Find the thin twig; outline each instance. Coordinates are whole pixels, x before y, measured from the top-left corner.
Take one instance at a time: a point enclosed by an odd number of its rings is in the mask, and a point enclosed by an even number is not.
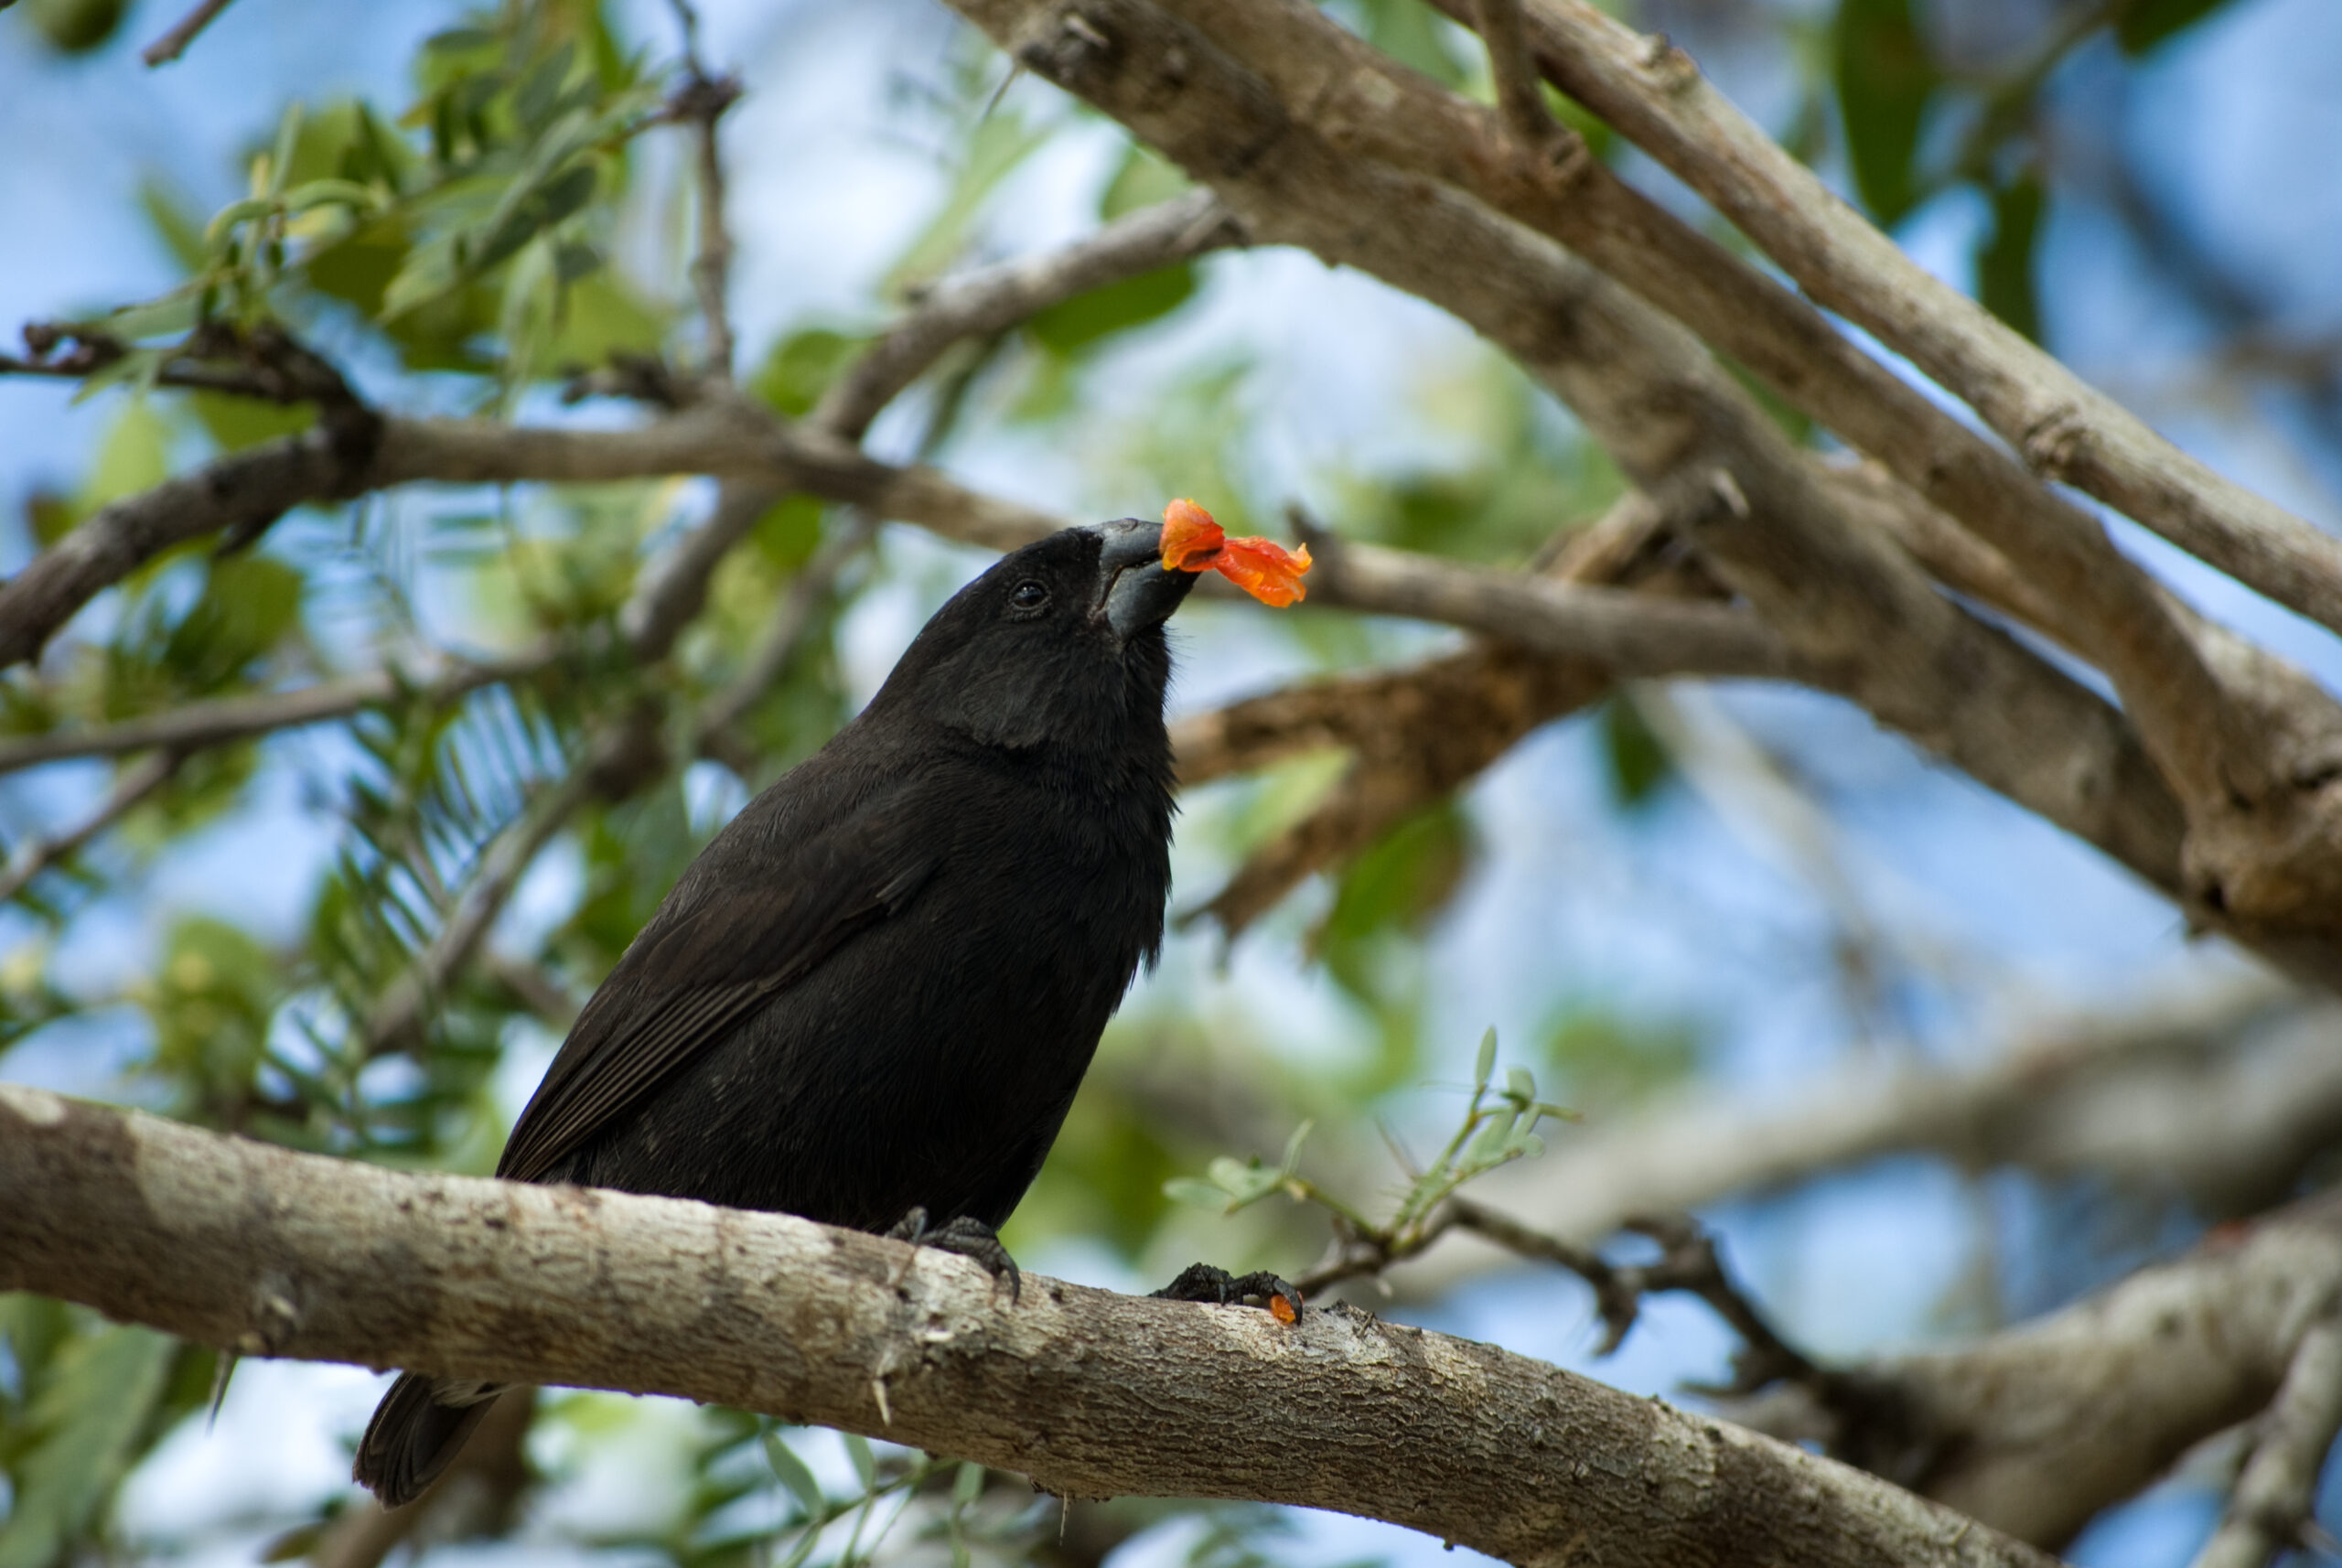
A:
[[[733,246],[725,222],[725,177],[717,126],[725,112],[741,96],[741,84],[733,76],[713,77],[705,68],[698,48],[699,18],[689,0],[669,0],[680,26],[686,79],[666,106],[668,117],[693,124],[698,195],[697,249],[690,269],[701,306],[706,339],[704,373],[714,382],[728,383],[733,374],[736,346],[728,311],[728,279]]]
[[[1542,79],[1529,47],[1521,0],[1474,0],[1490,67],[1499,110],[1512,134],[1526,145],[1550,156],[1566,147],[1569,139],[1543,101]]]
[[[158,748],[186,753],[337,719],[406,698],[435,704],[452,701],[483,686],[526,679],[554,665],[564,650],[551,644],[537,651],[497,661],[454,661],[425,676],[392,668],[280,693],[241,695],[201,702],[110,725],[28,735],[0,740],[0,774],[66,758],[125,755]]]
[[[810,422],[846,440],[858,441],[878,413],[957,342],[995,335],[1064,300],[1223,247],[1244,242],[1242,224],[1209,189],[1198,189],[1117,219],[1085,239],[1058,250],[985,267],[937,283],[920,297],[916,306],[867,349],[824,393]]]
[[[794,577],[780,598],[765,636],[734,681],[702,710],[693,725],[700,750],[735,754],[739,749],[727,732],[780,679],[812,622],[819,605],[834,588],[840,571],[875,538],[876,524],[857,510],[833,538],[824,542]]]
[[[458,972],[468,962],[535,858],[602,785],[593,766],[580,766],[548,789],[493,841],[481,858],[479,869],[436,937],[384,993],[361,1026],[362,1051],[370,1058],[408,1047],[421,1035],[427,1011],[443,998]]]
[[[148,68],[156,68],[177,59],[199,35],[225,10],[231,0],[200,0],[185,16],[142,52],[141,59]]]
[[[733,77],[712,79],[695,73],[672,100],[670,113],[693,124],[698,187],[698,242],[690,269],[701,307],[706,338],[704,374],[714,382],[728,383],[733,374],[736,346],[728,311],[728,285],[733,246],[725,221],[725,177],[721,155],[719,124],[726,109],[741,95],[741,86]]]
[[[2342,1318],[2330,1309],[2301,1337],[2279,1391],[2258,1423],[2253,1449],[2237,1481],[2219,1525],[2195,1560],[2194,1568],[2262,1568],[2285,1551],[2311,1545],[2317,1482],[2326,1458],[2342,1430]]]
[[[159,751],[122,772],[104,803],[91,816],[55,837],[36,841],[22,847],[0,875],[0,904],[14,898],[43,872],[81,849],[161,787],[175,774],[183,760],[180,753]]]

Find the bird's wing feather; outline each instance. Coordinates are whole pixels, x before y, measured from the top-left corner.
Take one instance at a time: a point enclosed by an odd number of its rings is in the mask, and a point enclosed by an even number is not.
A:
[[[747,1015],[804,977],[860,932],[902,910],[931,875],[940,856],[930,834],[921,843],[914,784],[884,793],[825,829],[767,854],[754,878],[732,881],[656,916],[585,1008],[515,1127],[496,1172],[509,1179],[538,1180],[706,1046],[722,1037]]]

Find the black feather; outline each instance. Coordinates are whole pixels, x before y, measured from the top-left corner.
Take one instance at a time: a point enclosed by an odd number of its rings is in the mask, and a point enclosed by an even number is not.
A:
[[[1107,1020],[1139,967],[1158,952],[1168,886],[1173,764],[1162,714],[1170,661],[1162,625],[1194,581],[1153,562],[1155,525],[1128,521],[1058,533],[1004,558],[937,612],[864,713],[824,748],[745,808],[691,866],[586,1007],[513,1132],[498,1173],[515,1179],[571,1182],[778,1211],[876,1231],[920,1208],[933,1225],[999,1226],[1020,1200],[1055,1138]],[[404,1376],[382,1403],[360,1449],[356,1476],[396,1507],[442,1472],[484,1407],[478,1384],[432,1385]]]

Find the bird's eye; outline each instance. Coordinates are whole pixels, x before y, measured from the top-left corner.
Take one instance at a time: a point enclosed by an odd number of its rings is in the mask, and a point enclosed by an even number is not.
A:
[[[1037,611],[1047,604],[1050,596],[1047,585],[1037,580],[1027,579],[1016,584],[1008,596],[1009,606],[1017,611],[1029,613]]]

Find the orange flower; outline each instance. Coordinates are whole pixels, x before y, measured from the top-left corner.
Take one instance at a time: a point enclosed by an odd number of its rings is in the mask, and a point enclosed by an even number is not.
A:
[[[1224,542],[1224,532],[1206,510],[1188,499],[1173,499],[1165,510],[1162,535],[1162,566],[1166,570],[1198,572],[1214,564]]]
[[[1292,552],[1262,537],[1227,538],[1209,514],[1190,499],[1176,499],[1166,508],[1162,542],[1162,562],[1166,569],[1197,572],[1211,566],[1256,598],[1274,607],[1284,607],[1306,596],[1303,578],[1312,565],[1306,544]]]

